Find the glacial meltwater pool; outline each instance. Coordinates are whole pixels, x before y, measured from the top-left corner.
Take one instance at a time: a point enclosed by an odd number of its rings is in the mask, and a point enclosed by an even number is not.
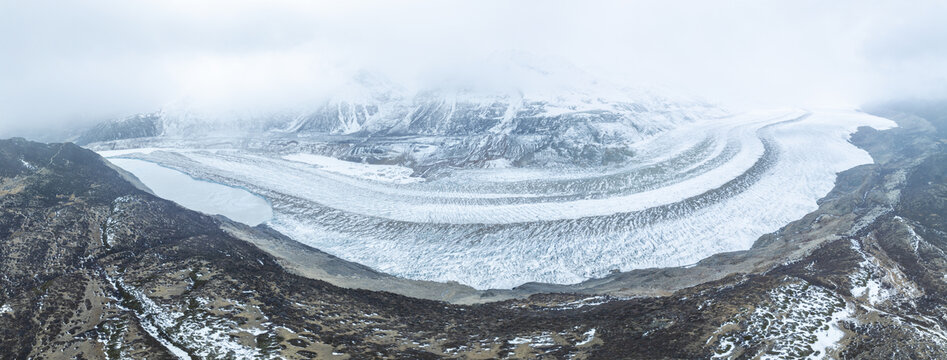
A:
[[[150,162],[136,159],[110,158],[110,162],[133,174],[138,178],[158,196],[175,202],[187,208],[205,213],[223,215],[233,220],[253,226],[260,224],[272,218],[272,207],[264,198],[242,189],[207,181],[197,180],[181,172]]]

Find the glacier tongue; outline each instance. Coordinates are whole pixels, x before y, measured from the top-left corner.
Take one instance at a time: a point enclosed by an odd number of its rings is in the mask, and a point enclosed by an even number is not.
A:
[[[848,143],[848,136],[860,126],[892,127],[894,122],[851,111],[815,111],[785,110],[742,114],[681,124],[627,146],[636,156],[621,166],[543,167],[486,166],[454,169],[446,175],[421,180],[406,167],[353,163],[325,157],[244,150],[201,151],[196,141],[177,142],[169,138],[147,141],[148,153],[131,154],[129,149],[120,154],[157,162],[197,177],[246,188],[269,199],[275,215],[267,224],[292,238],[345,259],[408,278],[442,281],[457,281],[478,288],[509,288],[528,282],[572,283],[607,274],[611,270],[688,265],[715,253],[746,249],[760,236],[817,208],[816,201],[831,190],[837,172],[872,161],[868,154]]]

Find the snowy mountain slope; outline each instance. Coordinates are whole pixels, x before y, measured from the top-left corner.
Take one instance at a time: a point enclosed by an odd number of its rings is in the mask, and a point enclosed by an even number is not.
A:
[[[219,137],[242,138],[255,143],[263,151],[284,153],[304,152],[363,161],[406,165],[422,172],[436,174],[444,167],[495,167],[498,163],[519,167],[541,167],[553,165],[590,166],[624,163],[634,156],[628,146],[670,129],[696,121],[723,117],[727,112],[702,101],[671,95],[655,89],[628,89],[609,84],[566,64],[516,54],[498,56],[492,67],[500,78],[509,78],[510,84],[444,86],[410,89],[374,74],[362,72],[327,98],[314,100],[304,105],[275,111],[243,112],[211,112],[185,101],[171,103],[153,114],[128,118],[147,118],[148,122],[110,121],[81,134],[82,144],[100,143],[95,148],[140,147],[136,139],[155,137],[169,140]]]
[[[98,149],[116,149],[146,147],[149,142],[192,141],[197,139],[224,138],[229,147],[250,147],[261,151],[288,154],[303,152],[363,162],[401,165],[410,167],[423,174],[438,176],[446,167],[483,168],[502,166],[541,168],[562,166],[583,167],[624,164],[635,156],[631,146],[665,131],[700,120],[710,121],[724,115],[721,110],[702,104],[681,104],[656,101],[652,104],[607,102],[570,105],[568,112],[551,108],[550,103],[517,98],[471,99],[442,94],[438,97],[420,97],[405,103],[398,102],[373,105],[347,103],[330,103],[313,112],[300,115],[275,114],[259,121],[249,119],[233,122],[213,120],[193,120],[188,116],[166,111],[159,113],[161,135],[150,138],[115,139],[97,128],[82,137],[107,139],[92,145]],[[600,107],[595,110],[585,109],[593,106]]]
[[[143,138],[159,136],[163,133],[163,128],[164,122],[159,112],[152,114],[141,114],[98,124],[94,127],[86,131],[75,139],[75,143],[82,145],[99,142],[126,139]]]

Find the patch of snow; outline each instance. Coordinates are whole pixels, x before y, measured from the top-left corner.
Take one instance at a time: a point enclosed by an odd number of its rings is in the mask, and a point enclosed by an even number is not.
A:
[[[142,305],[142,313],[134,312],[142,327],[150,336],[156,340],[176,357],[182,360],[187,360],[192,359],[187,352],[173,344],[160,334],[159,329],[172,326],[175,318],[180,317],[182,314],[170,311],[166,312],[162,309],[149,298],[139,291],[126,285],[122,279],[114,279],[106,275],[106,279],[115,289],[120,287],[132,295]]]
[[[798,358],[817,359],[826,358],[828,353],[839,344],[845,334],[838,323],[853,320],[854,309],[843,298],[824,288],[800,280],[774,289],[769,292],[769,301],[758,305],[746,320],[734,323],[746,323],[745,327],[736,332],[719,333],[715,357],[724,357],[732,353],[736,346],[746,349],[763,346],[757,358],[764,359]]]
[[[577,343],[576,342],[576,346],[582,346],[590,343],[594,340],[596,331],[594,328],[584,333],[585,339]]]
[[[203,358],[220,356],[233,359],[245,359],[274,358],[274,356],[265,356],[258,349],[241,345],[232,334],[237,330],[243,330],[255,336],[265,333],[273,329],[244,328],[228,318],[211,317],[200,315],[194,315],[188,316],[182,313],[165,308],[155,302],[139,290],[127,285],[121,278],[113,280],[109,278],[110,282],[119,286],[129,293],[141,304],[142,313],[136,313],[143,325],[150,334],[161,342],[179,358],[186,359],[191,358],[188,354],[165,339],[169,337],[177,343],[187,347]],[[246,309],[247,305],[234,301],[230,301],[237,308]],[[207,300],[203,299],[202,303],[206,304]],[[266,322],[260,326],[267,326]]]
[[[544,333],[535,336],[525,337],[517,337],[511,340],[508,340],[507,343],[514,345],[527,344],[531,347],[537,348],[554,346],[555,342],[549,333]]]
[[[865,297],[872,306],[877,305],[888,300],[897,295],[913,298],[924,294],[905,274],[895,267],[887,267],[883,271],[878,259],[863,250],[857,240],[851,239],[852,249],[860,254],[863,259],[859,264],[860,270],[850,275],[850,281],[852,285],[850,292],[855,298]]]
[[[727,338],[722,340],[721,340],[717,347],[718,352],[714,354],[713,358],[729,358],[732,353],[736,347],[736,345],[732,339]]]
[[[502,158],[497,159],[486,161],[483,168],[490,169],[500,169],[511,168],[512,164],[510,160]]]
[[[581,308],[587,306],[595,306],[603,304],[608,302],[612,300],[611,298],[604,296],[595,296],[586,298],[571,302],[555,307],[549,309],[558,311],[565,310],[571,310]]]
[[[823,359],[830,349],[837,347],[845,335],[844,331],[840,328],[839,323],[844,320],[852,320],[853,311],[852,308],[847,306],[844,310],[833,312],[827,326],[824,326],[815,333],[816,341],[810,347],[819,352],[818,355],[814,353],[807,358],[809,359]]]
[[[900,216],[896,216],[895,219],[899,221],[909,232],[911,235],[911,242],[914,253],[917,254],[920,243],[925,240],[918,234],[916,232],[912,226]]]
[[[26,168],[29,170],[34,171],[36,170],[36,167],[30,163],[22,159],[20,159],[21,164]]]

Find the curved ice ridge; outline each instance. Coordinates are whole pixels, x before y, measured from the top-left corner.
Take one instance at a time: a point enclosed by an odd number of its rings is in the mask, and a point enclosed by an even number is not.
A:
[[[868,154],[848,143],[848,138],[859,126],[894,127],[891,121],[851,111],[815,111],[784,110],[739,115],[713,121],[696,122],[633,145],[637,161],[624,167],[580,173],[568,169],[548,170],[501,169],[457,171],[448,178],[395,185],[341,174],[302,163],[240,151],[152,153],[151,158],[194,175],[245,187],[270,199],[276,216],[268,224],[295,239],[341,257],[407,278],[459,282],[479,288],[508,288],[528,282],[574,283],[615,270],[688,265],[715,253],[746,249],[759,237],[817,208],[816,201],[831,190],[837,172],[872,161]]]

